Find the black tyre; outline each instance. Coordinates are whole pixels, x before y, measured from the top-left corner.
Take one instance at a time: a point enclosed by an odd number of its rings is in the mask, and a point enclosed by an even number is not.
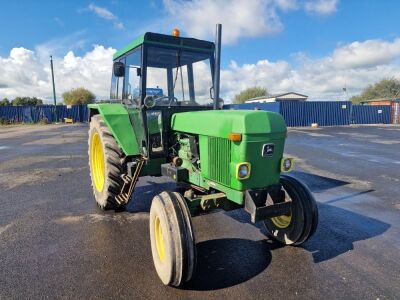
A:
[[[121,176],[123,168],[123,154],[116,142],[112,134],[102,119],[100,115],[96,115],[91,118],[89,131],[88,150],[91,181],[94,195],[97,203],[100,208],[104,210],[121,208],[122,205],[115,201],[115,196],[120,193],[123,183]]]
[[[182,195],[175,192],[163,192],[153,198],[150,213],[150,233],[151,247],[154,264],[158,275],[162,282],[166,285],[175,286],[179,286],[190,280],[194,272],[196,261],[196,251],[195,242],[190,213],[186,203]]]
[[[292,201],[291,214],[275,217],[264,221],[265,227],[272,238],[286,245],[300,245],[313,235],[317,227],[318,221],[318,210],[316,202],[312,194],[306,186],[301,182],[293,177],[285,175],[281,175],[281,183],[285,192],[286,197],[285,201]]]

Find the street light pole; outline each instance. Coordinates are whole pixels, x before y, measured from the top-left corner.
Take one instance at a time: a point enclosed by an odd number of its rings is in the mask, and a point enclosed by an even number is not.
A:
[[[51,71],[52,79],[53,95],[55,110],[54,109],[55,122],[58,122],[57,115],[57,111],[56,96],[55,85],[54,76],[53,63],[52,56],[50,56]]]
[[[393,116],[393,122],[394,124],[398,124],[399,122],[400,105],[399,101],[397,101],[397,98],[400,93],[400,88],[395,95],[393,101],[394,105],[392,105],[392,109],[394,109]]]

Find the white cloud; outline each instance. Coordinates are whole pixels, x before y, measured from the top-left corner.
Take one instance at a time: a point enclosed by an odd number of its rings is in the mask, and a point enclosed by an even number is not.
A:
[[[268,0],[228,1],[229,0],[195,0],[191,1],[175,0],[164,0],[164,5],[167,12],[171,18],[171,22],[178,22],[178,26],[185,29],[189,36],[200,38],[206,38],[214,35],[215,23],[222,23],[224,27],[223,34],[223,43],[235,43],[240,36],[254,37],[271,34],[278,32],[282,29],[282,25],[274,9],[268,5],[272,2]]]
[[[301,53],[297,55],[297,62],[295,67],[284,61],[271,62],[265,59],[254,64],[246,64],[239,66],[235,63],[221,73],[221,89],[225,95],[226,99],[231,99],[234,94],[245,88],[257,85],[265,87],[272,93],[295,91],[309,95],[311,99],[334,100],[343,96],[342,88],[346,86],[350,95],[357,94],[369,84],[373,83],[383,78],[392,77],[399,77],[400,59],[400,38],[391,41],[369,40],[362,42],[355,42],[345,45],[338,46],[330,55],[319,59],[308,57]]]
[[[109,10],[103,7],[98,6],[92,3],[86,8],[90,11],[94,13],[101,18],[102,18],[109,21],[113,21],[114,25],[115,28],[119,29],[123,29],[125,28],[124,25],[120,20],[119,22],[119,18]]]
[[[232,44],[236,42],[242,37],[256,37],[275,34],[283,30],[283,24],[280,17],[280,13],[294,10],[303,9],[312,14],[325,15],[333,13],[337,10],[338,0],[187,0],[163,0],[165,10],[166,10],[168,22],[166,23],[183,28],[188,35],[198,38],[212,38],[214,35],[215,24],[219,23],[223,24],[223,38],[222,40],[224,44]]]
[[[353,68],[373,66],[388,63],[400,55],[400,37],[391,42],[380,40],[370,40],[363,42],[354,42],[348,45],[339,48],[335,50],[332,56],[332,60],[336,67],[343,68]]]
[[[110,11],[105,8],[97,6],[93,4],[90,4],[88,7],[89,10],[95,13],[100,17],[107,20],[114,20],[118,18]]]
[[[343,93],[342,88],[346,86],[350,96],[358,93],[369,84],[388,77],[399,77],[400,61],[400,37],[391,41],[381,40],[370,40],[340,45],[334,49],[330,55],[320,58],[313,58],[301,53],[297,54],[295,65],[283,60],[277,61],[261,60],[257,62],[240,65],[233,61],[221,73],[221,95],[228,102],[232,99],[233,95],[248,87],[256,85],[265,87],[272,93],[293,91],[309,95],[311,99],[331,100],[342,99]],[[116,49],[95,45],[92,50],[81,56],[77,56],[72,50],[61,56],[55,57],[55,74],[58,99],[63,92],[72,88],[83,86],[91,90],[100,98],[107,98],[109,94],[112,62],[112,56]],[[0,98],[6,97],[11,98],[18,96],[34,96],[51,99],[52,92],[51,85],[51,78],[48,58],[41,60],[38,50],[34,51],[20,47],[12,49],[7,57],[0,57]],[[201,63],[195,71],[195,76],[202,80],[196,82],[196,86],[203,87],[207,93],[211,82],[203,81],[208,77],[202,75],[207,70]]]
[[[92,50],[81,56],[76,56],[71,50],[63,57],[54,57],[54,67],[57,98],[61,100],[61,94],[67,90],[83,86],[96,94],[99,98],[107,98],[109,95],[111,74],[112,56],[116,50],[112,48],[107,48],[98,45],[94,45]],[[51,75],[50,71],[49,60],[42,61],[38,52],[20,47],[12,49],[8,57],[0,57],[0,98],[6,97],[11,98],[18,96],[34,96],[46,99],[51,99],[52,95]]]
[[[116,22],[115,21],[114,26],[116,29],[121,29],[121,30],[125,28],[124,24],[121,22]]]
[[[307,0],[305,4],[305,9],[307,12],[316,14],[321,15],[328,15],[333,13],[337,11],[338,4],[339,0]]]
[[[276,5],[281,9],[285,11],[290,10],[298,9],[299,7],[299,5],[298,0],[275,0]]]

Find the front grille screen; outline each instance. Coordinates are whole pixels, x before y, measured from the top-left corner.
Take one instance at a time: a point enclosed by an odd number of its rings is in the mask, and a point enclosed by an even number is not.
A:
[[[231,143],[228,139],[215,137],[209,137],[208,149],[209,161],[208,159],[209,165],[208,167],[210,179],[225,185],[230,186],[230,172],[231,150]]]

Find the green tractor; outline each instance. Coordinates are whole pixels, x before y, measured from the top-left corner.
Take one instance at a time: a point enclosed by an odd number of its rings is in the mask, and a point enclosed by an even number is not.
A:
[[[153,198],[150,211],[150,237],[153,260],[158,276],[165,285],[179,286],[190,280],[194,273],[196,261],[196,247],[191,218],[216,209],[231,210],[241,208],[248,212],[252,223],[263,222],[271,238],[285,245],[301,245],[316,231],[318,215],[316,202],[306,186],[293,177],[282,174],[290,171],[294,160],[283,157],[287,129],[281,114],[258,110],[224,110],[219,94],[221,34],[221,25],[217,24],[216,43],[197,39],[180,37],[177,29],[171,36],[148,32],[114,54],[110,101],[90,104],[89,155],[90,175],[96,202],[101,209],[123,209],[130,200],[139,176],[168,176],[178,184],[175,191],[164,191]]]

